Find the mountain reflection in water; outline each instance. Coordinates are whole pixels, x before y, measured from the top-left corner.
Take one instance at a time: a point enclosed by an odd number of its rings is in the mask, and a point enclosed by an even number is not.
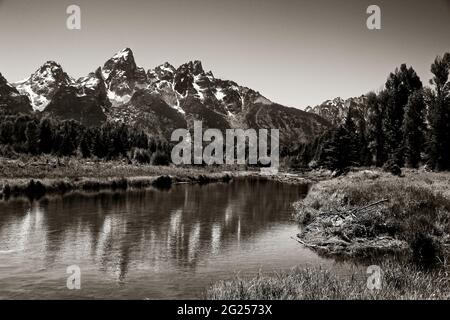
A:
[[[216,280],[233,277],[236,273],[255,274],[261,269],[269,271],[287,269],[296,265],[326,263],[313,253],[302,247],[289,238],[297,233],[297,226],[292,220],[292,203],[300,199],[307,192],[305,187],[258,180],[237,180],[227,184],[191,185],[177,185],[166,191],[153,190],[92,194],[72,194],[61,197],[52,197],[31,203],[21,200],[13,200],[0,203],[0,298],[191,298],[200,297],[205,288]],[[66,286],[66,267],[77,264],[81,270],[82,290],[68,290]]]

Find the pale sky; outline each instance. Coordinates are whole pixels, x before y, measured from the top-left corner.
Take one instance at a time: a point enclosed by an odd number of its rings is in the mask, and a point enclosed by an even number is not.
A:
[[[93,71],[116,52],[125,47],[130,47],[133,51],[138,65],[148,69],[167,61],[176,67],[190,60],[201,60],[206,71],[212,70],[216,77],[232,80],[259,91],[268,98],[284,105],[303,109],[309,105],[315,105],[338,96],[345,98],[380,89],[389,73],[397,66],[404,62],[414,67],[424,82],[428,82],[430,65],[436,56],[450,50],[450,0],[415,1],[397,0],[370,1],[362,0],[337,1],[333,0],[150,0],[0,0],[0,71],[11,83],[26,78],[47,60],[54,60],[61,64],[66,72],[76,78]],[[74,3],[81,7],[82,28],[79,32],[66,29],[66,7]],[[372,4],[380,5],[382,14],[382,30],[371,31],[366,28],[366,8]]]

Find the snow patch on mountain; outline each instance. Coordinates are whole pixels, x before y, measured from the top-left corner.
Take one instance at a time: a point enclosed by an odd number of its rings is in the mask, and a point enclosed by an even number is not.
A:
[[[53,61],[48,61],[37,70],[28,78],[22,81],[13,84],[20,94],[28,96],[35,111],[43,111],[49,103],[57,90],[64,86],[69,86],[75,83],[74,79],[70,77],[65,73],[60,65]]]
[[[203,101],[205,100],[205,96],[203,92],[203,90],[198,83],[200,77],[201,76],[198,75],[194,76],[193,86],[197,93],[197,94],[201,101]]]
[[[128,60],[128,59],[130,55],[131,51],[129,48],[125,48],[115,54],[112,58],[113,60],[117,60],[121,59]]]
[[[114,91],[108,90],[107,92],[107,96],[111,103],[113,108],[114,107],[119,106],[128,103],[131,99],[132,95],[128,94],[120,95],[116,94]]]
[[[223,101],[223,100],[226,95],[223,91],[223,88],[219,88],[221,87],[217,88],[216,92],[214,93],[217,100],[219,101]]]
[[[42,111],[46,108],[50,101],[50,100],[45,97],[44,95],[40,95],[34,92],[30,84],[28,83],[25,83],[21,84],[17,84],[17,90],[22,94],[27,96],[30,100],[32,107],[34,111]]]
[[[180,100],[178,98],[177,101],[176,105],[172,106],[173,108],[184,115],[186,112],[181,108],[180,104]]]

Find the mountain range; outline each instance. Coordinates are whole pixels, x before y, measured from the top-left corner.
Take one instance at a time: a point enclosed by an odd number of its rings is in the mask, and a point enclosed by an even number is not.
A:
[[[81,78],[74,79],[64,71],[61,65],[53,61],[46,62],[25,80],[10,84],[0,73],[0,107],[15,112],[38,112],[61,119],[74,119],[88,126],[97,126],[107,121],[123,123],[169,139],[172,131],[178,128],[192,128],[194,120],[202,120],[204,128],[215,128],[219,129],[236,128],[248,129],[273,128],[280,129],[280,140],[282,144],[288,144],[294,139],[298,142],[308,142],[329,127],[332,121],[323,115],[284,106],[271,101],[255,90],[239,85],[233,81],[216,78],[211,71],[206,72],[200,61],[190,61],[176,68],[167,62],[147,71],[136,64],[132,50],[126,47],[106,61],[103,66]]]
[[[366,95],[362,95],[358,97],[353,97],[346,99],[338,97],[331,100],[327,100],[319,105],[312,107],[308,107],[304,110],[307,112],[316,114],[330,122],[334,127],[339,125],[343,122],[350,110],[354,119],[364,119],[366,122],[368,119],[368,112],[367,99]]]

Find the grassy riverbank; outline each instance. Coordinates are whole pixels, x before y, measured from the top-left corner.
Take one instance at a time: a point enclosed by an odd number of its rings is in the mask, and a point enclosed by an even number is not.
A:
[[[368,290],[366,269],[351,272],[345,276],[335,274],[332,270],[314,269],[297,269],[290,272],[273,275],[261,275],[251,278],[235,278],[229,281],[218,282],[208,289],[207,294],[208,299],[235,299],[239,300],[260,299],[450,299],[450,281],[447,264],[450,241],[450,173],[436,173],[413,170],[406,170],[401,178],[378,170],[358,170],[341,177],[319,181],[314,184],[305,198],[294,205],[296,212],[296,219],[303,227],[297,239],[300,243],[325,256],[370,262],[381,266],[383,273],[381,290]]]
[[[228,181],[232,178],[231,174],[218,171],[215,167],[198,168],[181,168],[170,166],[158,166],[130,164],[123,161],[91,161],[74,158],[65,158],[54,160],[47,157],[37,157],[19,160],[0,159],[0,199],[18,196],[40,197],[45,194],[56,193],[64,193],[72,191],[87,191],[94,192],[107,189],[114,190],[124,190],[130,188],[146,188],[151,186],[163,188],[167,188],[176,183],[203,183]]]
[[[360,171],[350,173],[346,176],[317,183],[312,188],[306,198],[296,204],[297,214],[296,218],[304,227],[298,239],[301,243],[325,255],[344,256],[355,258],[364,258],[375,254],[392,253],[406,254],[421,263],[429,264],[442,261],[446,256],[446,252],[450,242],[450,173],[436,173],[407,170],[402,178],[378,171]]]
[[[368,275],[364,271],[354,271],[350,274],[343,276],[339,276],[330,271],[318,268],[300,269],[274,275],[261,275],[251,278],[236,278],[232,280],[219,282],[209,288],[206,295],[208,299],[243,300],[332,300],[372,299],[389,300],[414,299],[450,299],[450,284],[448,276],[442,271],[424,272],[416,267],[390,263],[383,263],[381,267],[382,273],[380,290],[370,290],[367,285]]]
[[[0,200],[16,196],[25,196],[37,198],[45,194],[64,193],[72,191],[85,191],[94,192],[102,190],[124,190],[130,188],[146,188],[151,186],[165,188],[178,183],[197,183],[202,184],[216,182],[227,182],[232,179],[243,178],[271,179],[288,183],[302,184],[306,188],[313,182],[304,176],[281,174],[274,176],[263,176],[257,168],[248,168],[244,166],[205,166],[201,167],[187,166],[182,167],[170,166],[158,166],[129,163],[125,161],[98,161],[75,158],[54,158],[46,156],[32,157],[27,157],[11,160],[0,157]]]

